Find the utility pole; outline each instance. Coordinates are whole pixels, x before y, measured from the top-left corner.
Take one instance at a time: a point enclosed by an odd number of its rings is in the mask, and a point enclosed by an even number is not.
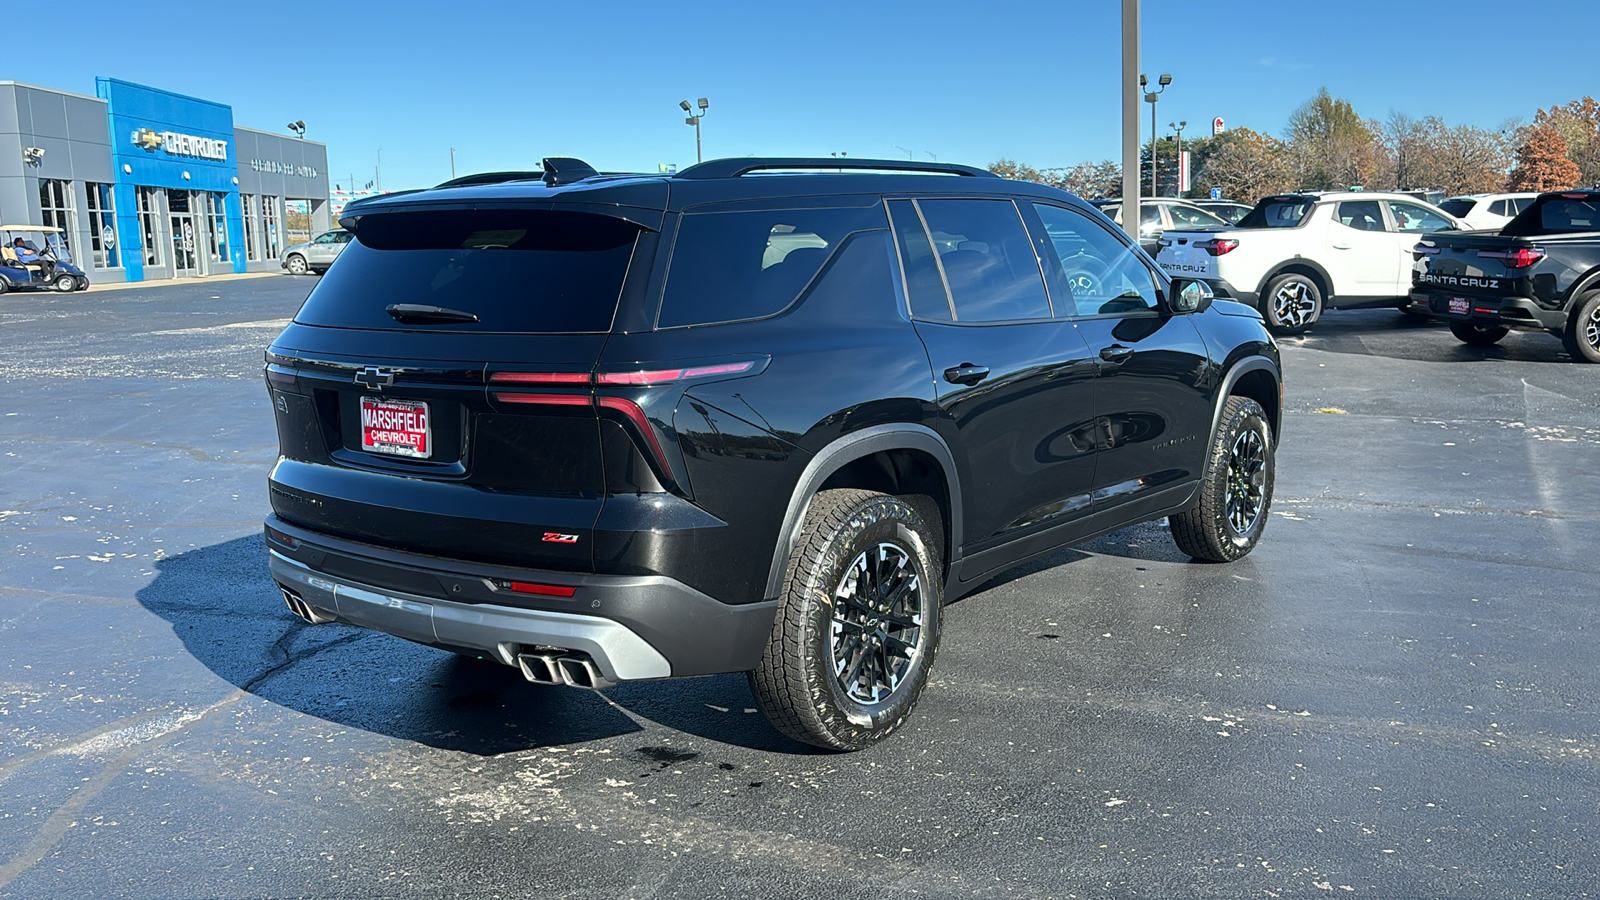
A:
[[[1140,0],[1122,0],[1122,77],[1120,86],[1122,95],[1122,217],[1124,230],[1137,241],[1138,235],[1139,209],[1139,95],[1137,91],[1140,65]]]
[[[456,151],[454,147],[450,147],[450,154],[451,176],[452,180],[456,177],[455,154]]]
[[[1182,132],[1187,124],[1186,120],[1180,120],[1177,124],[1169,123],[1169,127],[1175,128],[1176,134],[1176,185],[1175,196],[1181,199],[1183,193],[1187,188],[1184,182],[1184,178],[1182,142]]]
[[[1144,96],[1145,101],[1151,104],[1152,128],[1151,159],[1152,166],[1151,187],[1151,197],[1159,196],[1157,185],[1156,152],[1157,132],[1157,107],[1158,97],[1172,81],[1172,76],[1168,74],[1161,74],[1158,79],[1159,89],[1153,92],[1146,92]],[[1148,85],[1144,75],[1140,75],[1140,83],[1142,87]]]

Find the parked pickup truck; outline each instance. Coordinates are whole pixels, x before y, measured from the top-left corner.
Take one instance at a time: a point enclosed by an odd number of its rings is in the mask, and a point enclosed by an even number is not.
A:
[[[1407,307],[1413,264],[1412,248],[1422,233],[1463,229],[1466,224],[1441,210],[1402,194],[1355,192],[1283,194],[1264,198],[1235,227],[1194,231],[1168,230],[1160,241],[1155,261],[1171,276],[1206,280],[1216,295],[1259,307],[1270,329],[1280,334],[1301,333],[1313,326],[1326,308]]]
[[[1429,233],[1416,246],[1410,310],[1447,321],[1454,336],[1466,343],[1483,347],[1500,341],[1511,328],[1546,331],[1561,338],[1574,361],[1600,363],[1600,189],[1543,193],[1499,232]]]

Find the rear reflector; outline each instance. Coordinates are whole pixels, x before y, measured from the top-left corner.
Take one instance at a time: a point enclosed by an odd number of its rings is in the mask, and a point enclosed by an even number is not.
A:
[[[297,539],[282,532],[268,526],[265,530],[269,538],[279,543],[291,548],[297,547],[298,543]]]
[[[521,593],[568,598],[574,596],[576,587],[551,585],[514,581],[508,583],[511,591]]]

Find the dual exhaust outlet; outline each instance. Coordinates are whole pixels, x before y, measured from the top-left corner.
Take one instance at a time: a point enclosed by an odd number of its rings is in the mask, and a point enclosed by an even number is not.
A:
[[[605,677],[591,658],[558,648],[552,648],[547,652],[521,653],[516,656],[517,664],[528,682],[596,690],[612,687],[617,683]],[[280,586],[281,593],[289,610],[302,620],[313,625],[329,623],[336,620],[319,612],[302,599],[295,591]]]

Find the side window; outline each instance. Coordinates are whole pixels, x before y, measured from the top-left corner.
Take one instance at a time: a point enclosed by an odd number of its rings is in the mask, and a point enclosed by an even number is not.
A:
[[[1131,247],[1088,217],[1066,208],[1034,202],[1033,207],[1043,223],[1079,313],[1083,315],[1120,315],[1158,309],[1156,278]]]
[[[349,232],[338,232],[335,236],[335,242],[341,244],[349,243],[354,237],[353,233]]]
[[[1491,214],[1505,216],[1513,214],[1509,210],[1510,201],[1505,199],[1495,201],[1490,204],[1489,211]]]
[[[1203,209],[1179,204],[1171,204],[1166,208],[1175,225],[1183,227],[1224,227],[1228,224],[1220,218]]]
[[[1449,230],[1455,227],[1448,219],[1424,207],[1400,201],[1387,201],[1395,218],[1398,231],[1405,233],[1417,233]]]
[[[691,212],[681,215],[657,325],[661,328],[712,324],[760,318],[778,313],[795,301],[843,239],[851,232],[884,228],[882,208],[826,208],[725,212]]]
[[[1378,201],[1347,201],[1339,204],[1336,213],[1336,219],[1342,224],[1353,229],[1367,231],[1386,231],[1380,206]]]
[[[1018,210],[1010,200],[938,199],[917,202],[927,227],[939,266],[946,281],[957,321],[1000,321],[1051,318],[1051,311],[1040,269]]]
[[[954,311],[949,301],[933,250],[920,216],[910,200],[893,200],[888,203],[889,215],[895,231],[912,316],[917,318],[946,321],[954,320]]]
[[[313,243],[322,244],[327,244],[334,243],[337,238],[337,233],[329,232],[318,236]]]

